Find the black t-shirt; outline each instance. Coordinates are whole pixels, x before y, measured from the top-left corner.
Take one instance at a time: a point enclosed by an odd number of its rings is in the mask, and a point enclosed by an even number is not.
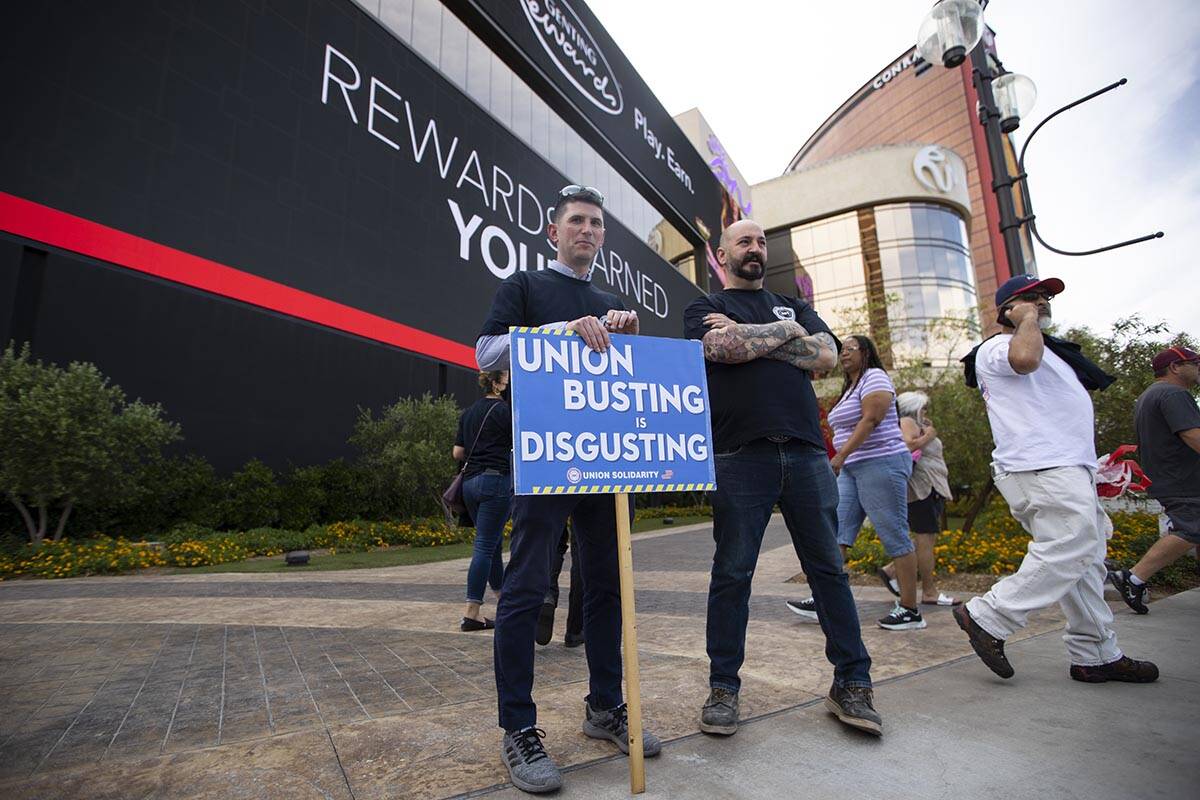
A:
[[[454,444],[467,450],[468,462],[463,476],[464,480],[491,469],[508,475],[511,471],[512,431],[511,409],[506,401],[487,397],[477,401],[461,414]],[[472,451],[472,443],[476,442],[476,435],[478,439]],[[482,428],[486,415],[486,425]]]
[[[572,278],[550,269],[534,272],[518,272],[506,279],[497,290],[489,315],[479,336],[507,334],[510,326],[535,326],[562,321],[570,321],[586,316],[603,316],[609,310],[625,310],[627,306],[615,295],[597,288],[591,282]]]
[[[824,449],[824,441],[821,433],[817,400],[812,386],[810,373],[779,360],[762,357],[739,364],[724,364],[706,361],[716,453],[729,452],[750,441],[770,435],[788,435]],[[808,303],[764,290],[727,289],[694,300],[684,312],[685,337],[700,340],[710,330],[702,321],[711,312],[722,313],[740,324],[763,324],[792,318],[812,334],[823,332],[833,334]]]
[[[1139,462],[1152,482],[1147,492],[1155,498],[1200,497],[1200,454],[1190,448],[1179,436],[1181,432],[1200,427],[1200,411],[1193,396],[1186,389],[1161,381],[1156,381],[1145,390],[1135,404],[1135,424],[1139,449]]]

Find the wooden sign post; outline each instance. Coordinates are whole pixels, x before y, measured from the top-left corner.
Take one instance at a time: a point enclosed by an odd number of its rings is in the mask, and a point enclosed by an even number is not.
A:
[[[619,566],[624,656],[625,691],[628,716],[628,725],[631,793],[636,794],[645,792],[645,778],[637,636],[629,506],[629,494],[622,492],[615,495],[618,558]]]

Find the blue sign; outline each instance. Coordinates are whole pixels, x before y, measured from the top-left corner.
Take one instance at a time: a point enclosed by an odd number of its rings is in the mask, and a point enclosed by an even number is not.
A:
[[[576,334],[524,327],[510,329],[515,494],[628,493],[712,490],[715,486],[709,403],[701,342],[691,340],[615,335],[607,353],[592,351]]]

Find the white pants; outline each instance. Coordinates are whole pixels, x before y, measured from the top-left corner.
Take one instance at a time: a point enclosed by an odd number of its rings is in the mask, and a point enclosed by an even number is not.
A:
[[[972,599],[967,606],[970,614],[985,631],[1003,640],[1026,625],[1029,613],[1058,601],[1066,617],[1067,626],[1064,638],[1072,664],[1090,666],[1109,663],[1122,657],[1112,628],[1113,616],[1103,596],[1106,573],[1103,561],[1113,526],[1098,501],[1093,473],[1082,465],[1027,472],[996,473],[995,484],[1008,503],[1013,516],[1034,538],[1017,572],[997,582],[985,595]]]

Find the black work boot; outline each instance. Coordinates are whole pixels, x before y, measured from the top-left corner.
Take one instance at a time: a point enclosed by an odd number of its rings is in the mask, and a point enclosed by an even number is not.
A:
[[[882,735],[882,719],[873,706],[873,692],[870,687],[856,686],[841,686],[835,681],[832,685],[829,693],[825,700],[825,707],[845,724],[878,736]]]
[[[713,687],[703,706],[700,723],[700,728],[703,732],[722,735],[731,735],[737,732],[739,720],[739,712],[738,693],[724,688]]]

